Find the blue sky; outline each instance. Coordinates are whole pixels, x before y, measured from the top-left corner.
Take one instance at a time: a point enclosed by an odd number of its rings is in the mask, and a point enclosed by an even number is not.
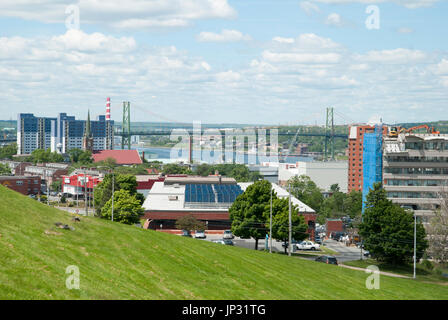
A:
[[[121,120],[121,101],[130,101],[133,121],[225,122],[283,124],[322,124],[325,120],[325,108],[331,106],[344,116],[337,119],[337,123],[364,122],[380,118],[387,122],[448,120],[444,117],[448,96],[447,0],[315,0],[302,1],[212,0],[128,0],[126,6],[119,0],[100,1],[84,0],[58,1],[44,0],[37,4],[30,0],[18,1],[3,0],[0,5],[0,119],[16,118],[18,112],[32,112],[37,115],[52,116],[59,112],[65,112],[84,118],[89,108],[93,114],[104,114],[106,96],[112,97],[112,119]],[[80,14],[80,28],[68,29],[65,22],[68,16],[65,12],[68,5],[75,5]],[[364,23],[369,15],[365,9],[374,4],[379,10],[379,29],[369,30]]]

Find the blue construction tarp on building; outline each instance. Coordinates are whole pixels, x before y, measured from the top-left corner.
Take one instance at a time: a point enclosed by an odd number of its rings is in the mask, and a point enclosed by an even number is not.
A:
[[[362,201],[362,213],[364,213],[365,207],[365,203],[366,197],[370,189],[373,189],[373,185],[378,182],[382,182],[382,145],[383,141],[382,136],[383,129],[382,125],[375,125],[375,133],[365,133],[363,141],[363,178]]]

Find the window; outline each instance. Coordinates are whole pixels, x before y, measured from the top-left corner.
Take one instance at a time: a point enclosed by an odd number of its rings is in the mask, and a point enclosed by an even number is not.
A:
[[[23,185],[23,181],[21,180],[17,180],[16,183],[16,185]]]

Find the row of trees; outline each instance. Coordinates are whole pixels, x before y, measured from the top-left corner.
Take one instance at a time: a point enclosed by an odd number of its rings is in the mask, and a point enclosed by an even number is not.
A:
[[[318,214],[317,221],[322,224],[325,223],[326,218],[339,218],[347,215],[354,219],[360,217],[362,209],[362,193],[357,191],[353,191],[348,194],[340,191],[338,184],[333,184],[330,189],[332,195],[325,199],[321,191],[313,181],[308,176],[302,175],[291,178],[288,183],[291,187],[291,192],[295,197],[315,210]]]
[[[214,165],[206,164],[201,164],[196,167],[193,171],[187,166],[176,164],[165,164],[162,169],[164,174],[193,174],[202,176],[206,176],[214,174],[217,172],[223,176],[230,177],[234,178],[237,182],[243,182],[256,181],[262,178],[258,171],[254,172],[249,170],[247,166],[243,164],[218,164]]]
[[[31,154],[31,155],[25,158],[25,161],[35,163],[33,164],[40,163],[44,163],[51,162],[55,163],[64,161],[64,157],[60,154],[53,152],[52,153],[50,149],[45,150],[43,149],[35,149]]]
[[[213,174],[216,172],[224,176],[233,178],[238,182],[243,182],[256,181],[262,178],[262,177],[258,171],[250,171],[246,165],[242,164],[220,164],[212,165],[206,164],[202,164],[197,166],[194,172],[195,174],[203,176],[207,176]]]

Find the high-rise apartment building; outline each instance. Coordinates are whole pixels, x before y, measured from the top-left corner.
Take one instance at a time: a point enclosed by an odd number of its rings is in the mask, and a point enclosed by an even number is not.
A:
[[[36,117],[32,114],[24,114],[22,113],[18,115],[17,136],[18,154],[29,154],[36,149],[49,149],[53,152],[66,153],[70,150],[76,148],[83,149],[83,139],[86,128],[86,120],[76,120],[74,116],[69,116],[65,113],[61,113],[55,118]],[[113,149],[113,120],[106,120],[105,115],[99,115],[96,121],[90,121],[90,131],[93,138],[93,150],[109,150]]]
[[[394,138],[389,137],[384,139],[383,160],[383,184],[389,199],[403,207],[411,209],[422,219],[423,223],[428,222],[434,210],[439,208],[441,202],[440,198],[442,192],[447,191],[448,177],[448,134],[435,134],[427,133],[423,134],[403,133]]]
[[[349,129],[348,155],[349,159],[348,164],[348,192],[354,191],[362,191],[363,185],[363,149],[364,135],[367,133],[375,133],[375,125],[352,125]],[[383,126],[383,134],[386,135],[388,130],[386,126]]]

